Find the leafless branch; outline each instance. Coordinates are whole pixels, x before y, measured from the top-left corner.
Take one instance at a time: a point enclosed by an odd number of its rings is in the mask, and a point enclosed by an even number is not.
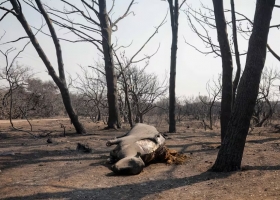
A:
[[[180,10],[182,6],[186,1],[187,0],[183,0],[179,7],[179,11]]]
[[[87,66],[96,70],[105,76],[107,76],[104,74],[106,73],[102,71],[98,68],[93,66]]]
[[[117,43],[114,47],[114,51],[117,51],[122,48],[127,48],[131,46],[133,42],[133,39],[130,44],[126,46],[122,45],[118,47],[117,48]]]
[[[74,5],[64,0],[59,0],[61,1],[68,5],[74,9],[82,15],[85,19],[89,20],[89,22],[91,22],[96,25],[99,26],[101,25],[96,21],[94,20],[90,17],[86,15],[85,14],[85,13]],[[89,5],[89,9],[90,8],[95,12],[96,10],[92,7]],[[82,0],[83,3],[86,3],[87,6],[88,4],[86,2]]]
[[[108,12],[108,15],[111,13],[115,5],[115,0],[112,0],[112,5]]]
[[[131,8],[131,7],[134,3],[135,0],[132,0],[124,14],[114,21],[111,25],[111,27],[117,26],[115,25],[121,20],[127,16],[132,13],[133,15],[134,13],[133,12],[129,12]]]
[[[7,9],[7,8],[0,6],[0,10],[3,10],[7,12],[2,16],[0,22],[3,18],[4,19],[5,16],[9,13],[14,14],[12,15],[17,16],[17,14],[12,10]]]
[[[213,53],[213,51],[209,51],[207,52],[199,50],[197,47],[191,44],[186,41],[185,37],[184,36],[185,43],[192,47],[197,51],[203,54],[207,55]]]
[[[94,4],[98,4],[94,1],[91,2],[93,2],[93,6],[90,6],[88,3],[83,0],[81,0],[85,5],[93,11],[96,15],[98,18],[99,13],[98,12],[94,7]]]
[[[278,28],[279,30],[280,24],[276,24],[278,25],[271,25],[270,28]]]
[[[160,24],[161,25],[157,26],[154,32],[148,39],[140,48],[131,58],[130,61],[130,63],[132,63],[134,58],[140,53],[147,44],[158,32],[159,28],[163,26],[166,22],[166,20],[168,12],[167,12],[163,20]]]
[[[0,2],[0,5],[2,5],[8,2],[10,0],[5,0],[7,1],[3,1],[1,4]]]
[[[138,60],[132,61],[134,60],[130,60],[130,62],[134,64],[137,63],[138,63],[147,59],[149,59],[155,55],[158,51],[160,47],[160,43],[158,47],[156,50],[153,54],[149,55],[144,55],[144,58],[142,58]]]
[[[188,21],[192,31],[202,40],[205,45],[205,47],[211,49],[211,51],[204,52],[200,50],[193,45],[189,44],[185,39],[186,44],[190,45],[192,47],[196,50],[200,52],[200,53],[204,53],[206,55],[212,53],[216,54],[216,56],[221,56],[220,51],[220,47],[217,45],[213,43],[212,39],[209,34],[209,31],[204,27],[207,26],[211,28],[216,28],[216,26],[209,22],[210,19],[213,20],[211,17],[208,17],[204,14],[202,14],[202,11],[198,12],[193,9],[189,6],[188,5],[188,10],[185,11]],[[204,35],[200,33],[200,32],[197,28],[192,21],[193,18],[199,25],[203,30],[204,34]],[[211,12],[213,12],[212,9]]]
[[[1,22],[7,15],[7,14],[11,13],[7,11],[0,19]]]
[[[19,41],[23,39],[27,39],[30,37],[26,36],[23,36],[25,37],[19,37],[18,39],[10,41],[3,43],[0,44],[1,45],[12,43]],[[0,40],[1,40],[1,39],[0,38]]]
[[[267,44],[267,47],[268,49],[275,58],[279,61],[280,61],[280,57],[277,53],[276,55],[276,52],[272,50],[269,44]]]

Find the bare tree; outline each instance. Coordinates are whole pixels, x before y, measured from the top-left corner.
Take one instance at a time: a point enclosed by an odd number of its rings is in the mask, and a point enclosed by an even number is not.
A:
[[[203,96],[199,96],[200,101],[204,104],[207,105],[208,109],[209,124],[208,128],[212,130],[213,128],[213,108],[218,100],[220,100],[220,94],[222,89],[221,82],[221,74],[218,79],[218,82],[214,81],[214,80],[212,81],[213,85],[211,85],[209,81],[207,82],[206,87],[206,88],[208,95],[203,98]]]
[[[107,106],[106,101],[107,103],[106,92],[106,85],[105,74],[102,70],[104,69],[103,65],[98,65],[97,63],[96,67],[87,68],[85,67],[80,66],[81,72],[83,73],[77,73],[77,77],[73,80],[71,81],[72,83],[72,87],[73,87],[77,90],[78,94],[82,96],[82,101],[84,102],[83,106],[88,109],[85,111],[90,115],[91,119],[99,121],[101,120],[102,110],[103,110],[108,107]]]
[[[234,0],[231,0],[231,9],[232,27],[233,39],[234,49],[236,64],[237,67],[235,77],[233,83],[233,91],[232,106],[234,105],[236,93],[240,78],[241,73],[241,69],[240,56],[238,45],[238,40],[237,31],[236,18],[235,9]]]
[[[145,55],[144,57],[140,58],[138,58],[138,56],[146,46],[158,32],[161,27],[165,24],[167,15],[167,13],[164,18],[160,24],[156,27],[155,26],[155,30],[151,35],[137,51],[129,58],[126,56],[125,51],[121,52],[119,56],[116,51],[120,48],[113,48],[114,56],[115,56],[117,61],[115,65],[116,65],[118,72],[117,79],[118,77],[119,82],[124,93],[125,103],[125,107],[127,107],[127,111],[128,115],[127,118],[132,129],[133,125],[132,112],[130,97],[129,99],[129,89],[131,85],[130,85],[129,81],[128,81],[131,68],[133,68],[133,65],[144,63],[144,66],[141,71],[144,71],[145,69],[149,64],[150,59],[158,52],[160,45],[158,47],[155,52],[149,55]]]
[[[260,80],[266,57],[267,40],[270,26],[270,22],[274,5],[275,5],[275,0],[270,0],[266,1],[258,0],[256,6],[252,33],[249,42],[246,64],[243,75],[242,75],[238,89],[236,99],[230,119],[225,137],[221,145],[216,161],[212,168],[213,171],[232,171],[240,169],[242,157],[250,123],[258,93]]]
[[[30,42],[27,42],[21,50],[16,53],[14,57],[10,60],[9,54],[16,50],[16,48],[10,48],[5,51],[0,50],[0,55],[1,53],[5,60],[5,66],[1,69],[0,76],[1,80],[4,80],[8,82],[8,89],[4,96],[3,95],[2,105],[5,106],[5,104],[9,104],[9,118],[11,126],[15,129],[13,122],[12,122],[14,110],[14,100],[13,95],[15,90],[23,90],[24,84],[25,86],[27,81],[32,75],[31,71],[29,68],[20,66],[15,64],[16,59],[18,59],[20,54],[22,53]],[[0,41],[1,41],[5,34],[5,33],[0,37]],[[27,118],[26,118],[30,125],[32,132],[32,126]],[[8,103],[4,103],[8,101],[10,102]],[[19,106],[19,110],[22,111],[20,108]],[[30,133],[30,134],[34,136],[34,135]]]
[[[240,59],[240,54],[238,48],[236,21],[234,4],[234,0],[231,0],[232,13],[232,21],[230,22],[226,21],[224,12],[223,1],[221,0],[213,0],[213,5],[214,9],[210,9],[202,4],[203,9],[206,9],[206,14],[201,11],[197,11],[188,6],[188,10],[184,12],[188,15],[187,16],[190,26],[192,29],[204,43],[209,51],[201,51],[197,48],[186,41],[186,43],[194,48],[200,52],[206,55],[212,53],[222,58],[222,84],[221,115],[220,119],[221,125],[221,141],[222,141],[226,132],[227,125],[230,117],[232,107],[234,103],[235,95],[237,87],[239,82],[241,70]],[[232,24],[233,41],[234,53],[231,49],[230,43],[228,38],[227,27],[228,24]],[[232,61],[232,54],[236,56],[236,60],[237,68],[235,76],[234,81],[232,81],[232,70],[233,66]],[[209,33],[208,29],[212,29],[217,31],[218,40],[218,44],[215,44]],[[192,19],[196,21],[198,26],[202,27],[202,33],[193,22]]]
[[[187,119],[187,117],[189,114],[189,110],[188,110],[186,105],[185,104],[188,100],[184,97],[179,98],[178,96],[176,99],[176,121],[180,123],[181,122]]]
[[[275,112],[276,107],[278,104],[278,94],[275,94],[279,92],[277,87],[277,90],[273,89],[274,83],[275,81],[279,80],[279,72],[275,70],[271,69],[265,68],[262,74],[259,88],[259,92],[255,108],[253,113],[253,117],[252,117],[255,122],[255,126],[257,127],[261,127],[262,126],[272,117]]]
[[[109,23],[109,19],[106,6],[106,0],[99,0],[99,12],[98,16],[100,21],[102,37],[102,44],[105,63],[105,67],[107,86],[107,96],[109,109],[108,128],[118,127],[119,128],[121,127],[121,123],[119,109],[118,105],[117,90],[117,78],[115,74],[115,70],[113,58],[113,54],[111,41],[112,29],[115,25],[116,27],[117,22],[114,22],[114,23],[110,25]]]
[[[220,119],[221,123],[221,142],[224,139],[227,127],[230,117],[232,106],[233,93],[232,76],[232,59],[229,41],[228,39],[227,28],[224,12],[223,4],[223,0],[213,0],[215,19],[217,32],[219,45],[220,47],[222,62],[222,88],[221,111],[221,115]]]
[[[21,66],[19,64],[13,65],[12,62],[10,66],[6,65],[6,66],[0,73],[0,78],[1,80],[5,80],[8,84],[8,86],[2,100],[2,106],[8,108],[8,114],[11,126],[16,129],[13,124],[12,119],[18,118],[22,116],[26,117],[27,121],[29,122],[28,118],[27,120],[26,112],[28,112],[23,110],[29,110],[33,108],[27,101],[31,99],[26,93],[25,91],[25,87],[26,87],[28,83],[28,79],[30,79],[32,75],[31,69],[27,67]],[[32,132],[32,127],[30,124],[31,130]]]
[[[133,127],[132,112],[131,106],[129,98],[129,87],[127,78],[126,73],[126,71],[125,71],[130,65],[131,64],[127,63],[126,67],[123,67],[123,63],[121,62],[119,58],[114,51],[116,58],[118,62],[118,64],[120,68],[120,72],[121,78],[119,78],[123,81],[120,81],[120,83],[122,86],[124,92],[125,100],[125,106],[123,107],[127,107],[128,112],[128,116],[127,117],[131,128]],[[124,53],[122,57],[124,61]],[[125,113],[123,113],[125,117],[126,119]]]
[[[150,111],[156,107],[156,103],[155,105],[156,100],[160,99],[165,93],[167,89],[166,83],[164,80],[161,84],[158,80],[156,75],[154,74],[148,74],[144,72],[144,69],[139,69],[136,67],[132,67],[127,70],[126,74],[128,82],[129,87],[128,90],[129,95],[131,96],[133,108],[135,109],[135,121],[138,122],[143,123],[143,116]]]
[[[109,16],[113,10],[115,3],[113,0],[112,6],[108,12],[107,7],[106,0],[91,1],[85,0],[80,0],[80,7],[70,3],[70,2],[63,0],[59,0],[65,4],[65,7],[61,10],[47,6],[49,10],[48,12],[52,17],[52,21],[59,26],[67,29],[75,35],[79,37],[79,39],[75,40],[62,39],[69,42],[90,42],[101,52],[104,58],[104,65],[106,78],[107,90],[108,112],[109,112],[108,123],[108,128],[120,128],[121,126],[120,114],[119,110],[117,88],[117,78],[116,76],[112,49],[115,47],[112,43],[112,33],[118,29],[118,23],[127,16],[134,12],[129,11],[134,3],[134,0],[131,1],[123,15],[122,15],[115,20],[112,20]],[[71,20],[71,16],[77,16],[77,18],[83,20],[83,22],[78,22]],[[34,8],[34,6],[30,0],[28,0],[28,4]]]
[[[58,88],[53,81],[43,81],[40,79],[36,78],[32,78],[27,81],[26,93],[29,94],[31,102],[30,102],[32,106],[31,107],[32,109],[27,110],[30,117],[42,117],[40,118],[55,116],[60,116],[66,114],[62,99],[59,91]]]
[[[178,0],[172,1],[174,0],[168,0],[169,5],[170,17],[172,33],[171,55],[170,66],[170,70],[169,91],[169,132],[171,133],[175,133],[176,131],[176,120],[175,116],[176,100],[175,88],[176,82],[176,63],[178,35],[178,31],[179,25],[178,21],[179,17],[179,12],[180,8],[186,0],[182,1],[182,2],[179,6],[179,2]]]
[[[13,8],[11,9],[0,7],[1,10],[6,10],[9,14],[13,14],[18,20],[21,24],[37,52],[39,56],[42,60],[46,67],[50,75],[60,90],[63,101],[67,112],[78,134],[79,133],[84,133],[86,132],[83,126],[79,121],[77,116],[72,106],[69,92],[67,86],[65,77],[63,60],[62,53],[59,41],[54,28],[51,21],[42,4],[40,0],[35,0],[38,9],[42,15],[46,22],[51,35],[56,50],[57,62],[59,70],[59,75],[58,77],[53,67],[37,39],[36,36],[31,29],[29,24],[26,19],[22,11],[22,7],[19,1],[15,0],[9,0]],[[25,38],[27,37],[22,37]]]

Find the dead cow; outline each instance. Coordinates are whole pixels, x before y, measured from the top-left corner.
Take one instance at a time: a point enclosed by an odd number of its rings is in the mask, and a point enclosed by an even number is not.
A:
[[[112,140],[109,140],[106,144],[107,146],[116,145],[118,146],[110,152],[110,162],[114,163],[111,168],[113,172],[119,174],[123,174],[132,175],[139,174],[143,169],[146,163],[148,163],[154,159],[156,154],[161,152],[165,143],[165,139],[161,133],[159,133],[155,127],[149,125],[138,123],[127,133],[124,135]]]
[[[175,150],[168,149],[165,144],[165,138],[157,131],[155,127],[148,125],[139,123],[134,126],[129,132],[122,136],[112,140],[109,140],[106,145],[110,146],[116,143],[117,147],[110,152],[110,163],[113,163],[111,170],[118,174],[122,174],[131,175],[139,174],[143,169],[145,165],[154,162],[164,162],[168,164],[183,164],[187,160],[187,156],[183,154],[179,153]]]

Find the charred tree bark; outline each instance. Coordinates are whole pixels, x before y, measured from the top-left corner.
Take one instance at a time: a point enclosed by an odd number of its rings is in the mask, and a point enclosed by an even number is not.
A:
[[[231,0],[231,7],[232,23],[233,39],[235,55],[237,68],[235,76],[233,83],[233,91],[232,106],[234,105],[236,92],[240,78],[241,70],[240,56],[238,48],[237,30],[236,25],[235,9],[234,0]]]
[[[140,122],[140,123],[144,123],[143,116],[143,114],[141,113],[139,114]]]
[[[85,133],[86,131],[81,123],[79,122],[78,117],[73,108],[72,105],[68,88],[67,88],[64,71],[64,66],[63,62],[61,49],[58,38],[57,39],[56,33],[49,18],[42,5],[40,0],[36,0],[36,3],[47,24],[53,40],[55,46],[59,71],[59,78],[54,69],[40,45],[31,29],[22,12],[21,7],[18,2],[19,1],[14,0],[10,0],[11,3],[17,15],[16,16],[18,20],[21,24],[31,41],[39,56],[44,63],[50,75],[60,90],[64,105],[69,117],[75,128],[78,133]]]
[[[214,101],[210,104],[209,113],[209,127],[212,131],[213,129],[213,124],[212,113],[212,109],[214,105],[215,102]]]
[[[107,14],[106,4],[106,0],[99,0],[99,17],[101,29],[102,37],[102,45],[104,56],[105,66],[105,70],[107,86],[107,95],[109,111],[108,124],[107,122],[108,128],[121,128],[121,120],[119,110],[117,91],[117,78],[115,73],[115,69],[113,59],[113,53],[112,49],[111,38],[112,30],[109,24],[108,13]]]
[[[128,120],[131,128],[133,127],[133,123],[132,116],[131,106],[129,98],[128,90],[128,86],[126,77],[124,73],[124,69],[122,67],[121,63],[119,62],[121,69],[121,73],[123,78],[124,84],[125,100],[128,110]]]
[[[245,144],[250,124],[250,120],[252,116],[258,93],[260,80],[266,57],[266,48],[270,22],[275,1],[276,0],[258,0],[256,6],[253,28],[251,37],[250,38],[245,69],[239,84],[236,99],[228,126],[227,131],[216,160],[212,168],[213,171],[232,171],[240,169]]]
[[[128,110],[128,119],[131,129],[133,126],[132,115],[130,101],[129,102],[128,92],[128,88],[127,81],[122,71],[124,82],[125,86],[124,90],[125,88],[125,100]],[[122,68],[121,70],[123,70]]]
[[[179,9],[178,0],[175,0],[175,4],[173,7],[173,0],[168,0],[170,11],[170,16],[172,31],[172,39],[171,52],[170,73],[169,95],[169,132],[171,133],[175,133],[176,131],[176,120],[175,116],[176,100],[175,88],[176,80],[176,61],[177,51],[178,31],[178,21]]]
[[[222,90],[221,111],[221,115],[220,119],[221,127],[221,140],[222,142],[225,136],[228,123],[230,118],[232,106],[232,98],[233,94],[232,83],[232,59],[230,47],[229,43],[228,38],[226,23],[225,17],[224,15],[223,0],[213,0],[215,18],[217,30],[218,40],[220,48],[222,60],[222,70],[223,68],[222,77]]]
[[[97,121],[99,122],[101,119],[101,112],[99,107],[97,107],[98,111]]]

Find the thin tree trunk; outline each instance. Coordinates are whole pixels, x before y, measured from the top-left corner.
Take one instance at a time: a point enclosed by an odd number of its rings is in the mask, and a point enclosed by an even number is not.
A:
[[[170,73],[169,94],[169,132],[171,133],[175,133],[176,131],[176,120],[175,116],[176,100],[175,88],[176,80],[176,61],[177,51],[178,31],[178,19],[179,9],[178,0],[175,0],[175,4],[173,7],[173,0],[168,0],[169,4],[170,11],[170,15],[172,31],[172,39],[171,52]]]
[[[55,71],[40,45],[37,40],[24,16],[18,3],[16,0],[10,0],[11,4],[12,4],[13,8],[17,14],[17,18],[22,25],[27,34],[31,41],[39,56],[42,60],[48,70],[49,74],[52,78],[60,90],[64,105],[67,112],[78,134],[79,133],[84,133],[86,132],[83,126],[79,121],[77,116],[72,106],[70,97],[68,89],[66,85],[62,56],[60,45],[54,29],[51,22],[40,1],[41,0],[36,0],[36,3],[46,22],[50,31],[56,50],[57,58],[59,69],[59,77],[57,76]]]
[[[143,118],[143,114],[141,112],[139,115],[140,123],[144,123]]]
[[[9,104],[10,102],[9,115],[9,120],[12,127],[14,128],[14,125],[12,121],[12,116],[13,102],[13,94],[12,87],[11,83],[9,83],[10,87],[10,100]]]
[[[232,85],[232,59],[230,47],[228,39],[226,20],[225,20],[223,4],[223,0],[213,0],[214,9],[216,25],[217,29],[218,40],[221,52],[222,62],[222,70],[223,68],[222,77],[222,90],[221,111],[221,115],[220,119],[221,125],[221,142],[225,136],[226,131],[229,120],[231,115],[233,90]]]
[[[97,107],[98,111],[97,121],[99,122],[101,119],[101,114],[100,109],[101,108]]]
[[[258,94],[261,75],[266,59],[266,48],[270,22],[275,1],[276,0],[258,0],[256,6],[253,28],[251,37],[250,38],[245,69],[239,84],[236,99],[225,137],[223,141],[214,165],[212,168],[213,171],[232,171],[240,169],[245,144],[250,124],[251,119]]]
[[[237,31],[236,24],[235,9],[234,0],[231,0],[231,7],[232,23],[233,39],[235,55],[237,68],[234,81],[233,82],[233,95],[232,106],[234,105],[236,92],[238,85],[240,77],[241,71],[240,55],[239,54],[238,46]]]
[[[125,85],[125,100],[127,105],[128,111],[128,119],[131,129],[133,126],[132,115],[130,102],[128,96],[127,82],[126,84],[125,82],[126,87]]]
[[[128,110],[128,119],[131,129],[133,126],[132,115],[130,102],[128,96],[128,87],[127,80],[126,78],[123,70],[125,70],[122,67],[120,62],[119,61],[120,65],[122,71],[121,72],[124,82],[124,88],[125,96],[125,100]]]
[[[111,37],[112,31],[110,26],[109,25],[109,21],[106,6],[106,0],[99,0],[99,18],[101,27],[102,37],[102,43],[105,65],[105,70],[107,86],[107,95],[109,111],[109,116],[107,126],[108,124],[108,128],[121,128],[121,121],[118,102],[117,93],[117,81],[113,59],[113,54],[112,50]]]
[[[212,131],[213,127],[212,129],[213,124],[212,113],[212,109],[213,105],[211,103],[209,111],[209,122],[210,120],[209,124],[210,123],[209,127]]]

